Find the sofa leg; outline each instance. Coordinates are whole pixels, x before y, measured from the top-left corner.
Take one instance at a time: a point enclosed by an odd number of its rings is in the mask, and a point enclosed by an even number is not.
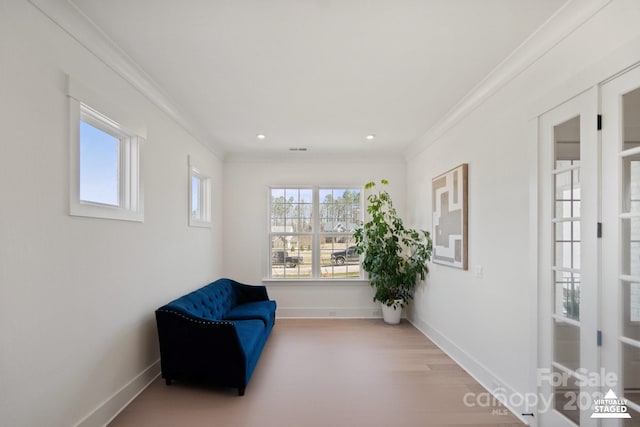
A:
[[[245,394],[245,387],[242,387],[238,388],[238,396],[244,396]]]
[[[173,381],[170,378],[166,378],[165,381],[166,385],[168,386],[172,385]]]

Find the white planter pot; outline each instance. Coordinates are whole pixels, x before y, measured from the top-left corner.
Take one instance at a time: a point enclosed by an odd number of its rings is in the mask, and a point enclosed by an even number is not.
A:
[[[384,322],[388,324],[399,324],[400,322],[402,312],[402,308],[399,306],[396,308],[381,303],[383,318]]]

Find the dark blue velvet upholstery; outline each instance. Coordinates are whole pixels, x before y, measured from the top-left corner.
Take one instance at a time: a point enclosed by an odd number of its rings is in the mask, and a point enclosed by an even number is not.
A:
[[[162,376],[169,384],[174,380],[201,382],[220,386],[237,387],[242,396],[261,353],[275,322],[276,302],[268,299],[266,288],[262,286],[252,286],[239,283],[230,279],[220,279],[214,282],[177,299],[156,310],[156,316],[160,346]]]
[[[275,301],[260,301],[258,302],[253,302],[239,305],[227,312],[224,318],[228,320],[236,320],[259,319],[263,321],[265,326],[274,323],[275,309]]]

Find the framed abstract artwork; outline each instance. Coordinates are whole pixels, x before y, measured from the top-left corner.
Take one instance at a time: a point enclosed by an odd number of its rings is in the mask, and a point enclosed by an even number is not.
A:
[[[433,262],[436,263],[467,270],[468,240],[467,221],[468,185],[468,164],[465,163],[434,178],[432,182],[433,230],[432,236],[433,242]]]

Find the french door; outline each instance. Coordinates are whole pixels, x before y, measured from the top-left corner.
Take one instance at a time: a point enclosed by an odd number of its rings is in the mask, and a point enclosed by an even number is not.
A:
[[[572,99],[540,117],[539,175],[540,179],[539,268],[539,350],[537,379],[539,400],[538,405],[539,425],[556,427],[569,426],[597,426],[597,421],[591,418],[590,405],[584,400],[595,392],[587,377],[589,372],[596,372],[599,366],[599,354],[597,344],[598,302],[598,182],[599,170],[597,117],[598,91],[594,88]]]
[[[640,66],[622,74],[581,94],[541,116],[539,122],[539,279],[538,426],[588,426],[619,427],[640,426]]]
[[[602,364],[606,371],[616,374],[616,381],[611,388],[620,400],[626,400],[626,407],[629,418],[611,418],[602,424],[606,426],[640,426],[640,68],[636,68],[602,85],[602,107],[603,115],[602,138],[602,181],[603,191],[602,200],[603,230],[602,247],[603,251],[602,262],[603,279],[602,284]]]

